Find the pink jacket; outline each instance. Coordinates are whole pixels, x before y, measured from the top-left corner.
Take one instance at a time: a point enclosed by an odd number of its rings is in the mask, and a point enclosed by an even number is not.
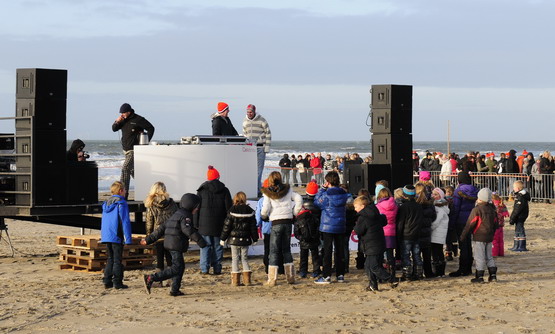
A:
[[[393,197],[390,197],[379,200],[376,206],[380,213],[385,215],[387,219],[387,225],[383,227],[385,236],[396,236],[396,218],[398,207]]]

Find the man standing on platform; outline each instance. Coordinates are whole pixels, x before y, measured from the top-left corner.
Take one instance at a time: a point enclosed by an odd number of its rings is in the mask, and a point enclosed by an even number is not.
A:
[[[217,112],[211,115],[212,121],[212,136],[237,136],[238,134],[231,121],[228,116],[229,112],[229,108],[228,104],[223,102],[219,102],[217,106]]]
[[[129,192],[130,177],[134,177],[134,146],[139,144],[141,134],[146,131],[149,141],[152,139],[155,129],[151,123],[143,117],[135,113],[134,111],[128,103],[124,103],[120,108],[120,116],[115,121],[112,126],[112,130],[116,132],[121,129],[122,130],[121,139],[122,147],[125,154],[125,159],[121,174],[121,181],[125,188],[125,199],[127,200]]]
[[[251,140],[257,147],[258,178],[257,188],[261,188],[261,180],[264,167],[266,153],[268,153],[270,149],[271,139],[271,132],[267,121],[261,115],[256,113],[256,107],[252,104],[247,105],[247,111],[246,116],[243,122],[243,135]]]

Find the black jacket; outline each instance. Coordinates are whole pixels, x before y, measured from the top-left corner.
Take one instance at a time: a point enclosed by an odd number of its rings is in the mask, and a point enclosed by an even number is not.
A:
[[[229,117],[219,116],[217,116],[212,119],[212,135],[217,136],[234,136],[238,135],[238,133],[234,127]]]
[[[506,160],[505,165],[505,169],[502,173],[519,173],[520,171],[515,155],[516,151],[513,150],[509,150],[509,155]]]
[[[510,224],[512,225],[518,222],[524,222],[527,218],[529,214],[529,202],[531,198],[529,193],[525,188],[519,192],[514,193],[514,203],[513,210],[510,217]]]
[[[85,147],[85,143],[81,140],[77,139],[72,142],[72,144],[70,148],[66,153],[67,161],[73,161],[77,162],[78,160],[78,150]]]
[[[139,145],[140,134],[146,129],[148,135],[149,141],[152,139],[155,129],[153,125],[147,120],[143,117],[133,112],[129,117],[120,122],[114,122],[112,126],[112,131],[116,132],[121,129],[122,133],[121,141],[123,150],[127,151],[129,150],[133,150],[134,145]]]
[[[420,234],[419,241],[421,247],[431,247],[431,235],[432,231],[431,227],[437,216],[433,202],[433,200],[428,200],[421,204],[423,216],[422,223],[420,230]]]
[[[310,249],[318,246],[320,242],[320,234],[319,230],[321,211],[314,203],[314,196],[306,195],[303,199],[303,207],[298,214],[294,223],[294,236],[299,240],[301,249]]]
[[[287,168],[287,169],[291,168],[291,160],[287,158],[283,158],[279,161],[278,165],[282,168]]]
[[[222,182],[217,179],[205,182],[197,189],[197,194],[201,199],[200,209],[199,212],[195,218],[195,226],[201,235],[208,236],[220,237],[222,232],[224,221],[230,208],[232,205],[232,201],[230,193],[227,187]]]
[[[399,208],[396,219],[396,223],[397,237],[402,240],[408,240],[415,241],[419,240],[420,234],[420,229],[421,229],[424,217],[422,207],[420,204],[416,203],[414,199],[409,200],[404,200]]]
[[[346,204],[346,225],[345,236],[351,236],[353,230],[356,223],[358,219],[358,215],[356,211],[354,209],[352,202]]]
[[[385,239],[383,227],[387,225],[387,220],[385,216],[379,213],[379,211],[373,203],[371,203],[359,212],[359,217],[354,228],[354,230],[359,237],[359,241],[361,248],[365,255],[379,255],[385,251]]]
[[[258,230],[256,224],[255,212],[249,205],[233,205],[230,209],[224,224],[220,239],[228,242],[229,245],[242,246],[246,246],[250,245],[258,240]]]

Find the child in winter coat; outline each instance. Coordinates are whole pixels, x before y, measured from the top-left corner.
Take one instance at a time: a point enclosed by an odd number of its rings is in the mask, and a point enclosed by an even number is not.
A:
[[[423,273],[418,272],[418,269],[416,272],[417,277],[422,279],[424,274],[426,278],[430,278],[434,277],[432,266],[431,251],[431,227],[432,223],[436,218],[436,213],[431,195],[432,188],[428,193],[428,186],[423,183],[419,182],[415,185],[416,195],[415,201],[422,206],[424,217],[420,231],[420,250],[422,254],[423,264]]]
[[[265,268],[265,272],[267,275],[268,271],[270,247],[271,222],[267,219],[262,219],[261,213],[264,197],[262,197],[258,200],[255,215],[257,224],[257,228],[259,228],[262,235],[264,246],[263,261]],[[278,253],[278,274],[284,274],[283,260],[283,256],[280,250]],[[268,188],[269,184],[267,178],[263,183],[262,188]]]
[[[432,192],[432,196],[436,213],[436,219],[432,222],[431,231],[431,239],[432,265],[434,268],[434,275],[440,277],[444,277],[446,264],[443,252],[443,246],[446,240],[449,220],[449,210],[448,203],[445,199],[445,193],[439,188],[434,188]]]
[[[386,244],[385,240],[383,227],[387,225],[387,219],[379,211],[373,203],[366,197],[357,197],[354,201],[354,209],[358,212],[359,216],[354,229],[360,239],[359,241],[366,256],[365,265],[365,270],[369,278],[369,284],[366,291],[378,292],[378,279],[390,282],[392,288],[396,287],[395,280],[395,276],[385,270],[382,265],[384,252]]]
[[[362,250],[360,242],[358,242],[357,245],[357,256],[355,260],[357,270],[358,269],[364,269],[365,261],[365,256],[363,251]],[[370,199],[371,197],[370,192],[365,188],[361,188],[358,192],[356,197],[365,196]],[[354,211],[354,206],[353,209]]]
[[[379,212],[387,218],[387,225],[383,227],[385,239],[386,251],[386,257],[387,267],[391,275],[395,276],[395,258],[394,251],[397,247],[396,236],[396,224],[395,222],[398,210],[398,207],[389,189],[385,187],[379,191],[376,197],[377,201],[376,207],[378,208]]]
[[[420,254],[420,245],[419,241],[420,235],[420,231],[424,217],[422,207],[415,201],[416,191],[413,185],[408,185],[403,188],[403,201],[398,211],[396,219],[396,233],[400,242],[402,242],[403,264],[403,278],[406,280],[413,280],[413,267],[417,268],[418,273],[423,273],[423,265],[422,258]],[[411,261],[412,254],[412,263]]]
[[[457,256],[458,252],[458,239],[454,224],[449,223],[448,226],[446,241],[445,248],[445,257],[446,261],[453,261],[453,256]],[[451,215],[453,211],[453,202],[454,188],[451,186],[446,186],[443,188],[445,195],[444,199],[448,202],[449,214]]]
[[[504,231],[503,226],[504,228],[504,221],[505,217],[510,217],[506,206],[503,201],[503,200],[500,196],[496,194],[492,194],[492,201],[496,209],[498,222],[499,227],[495,230],[494,239],[492,243],[492,256],[504,256],[504,237],[503,235]]]
[[[103,209],[101,223],[101,242],[106,244],[108,252],[108,258],[104,272],[103,282],[106,289],[114,287],[116,289],[125,289],[129,287],[123,284],[123,270],[122,257],[124,244],[131,244],[131,222],[130,222],[128,205],[125,199],[126,193],[123,183],[116,181],[111,186],[111,190],[112,196],[102,204]]]
[[[488,282],[497,281],[497,268],[492,253],[492,243],[495,231],[498,227],[497,214],[494,206],[490,203],[492,194],[490,188],[482,188],[478,193],[477,204],[470,214],[461,235],[461,241],[465,240],[468,234],[472,234],[472,245],[475,263],[476,267],[475,278],[471,279],[471,283],[484,283],[483,279],[486,267],[487,267],[489,274]]]
[[[294,234],[300,243],[300,265],[299,274],[301,278],[306,278],[308,270],[308,257],[310,251],[311,255],[313,268],[312,277],[315,278],[321,274],[321,258],[319,253],[320,235],[319,230],[321,210],[314,205],[314,197],[318,191],[318,185],[314,182],[310,182],[306,188],[306,198],[304,198],[303,207],[297,216],[294,226]]]
[[[515,225],[514,247],[509,250],[518,252],[527,251],[526,244],[526,235],[524,225],[529,213],[529,207],[530,195],[527,189],[524,188],[524,183],[519,180],[513,183],[513,191],[514,203],[513,210],[510,217],[509,225]]]
[[[256,225],[255,212],[247,203],[246,193],[242,192],[238,192],[233,199],[233,205],[230,209],[225,221],[220,238],[220,244],[224,247],[226,240],[231,247],[232,266],[231,277],[231,286],[251,285],[251,278],[252,272],[248,260],[248,246],[258,241],[258,230]],[[242,274],[239,268],[239,262],[242,262]],[[243,283],[241,283],[241,274],[243,279]]]
[[[144,283],[148,294],[151,294],[151,288],[154,282],[159,282],[167,279],[172,278],[172,284],[170,292],[170,296],[180,296],[184,294],[180,291],[182,278],[185,268],[183,253],[188,250],[189,242],[189,238],[196,242],[202,248],[208,246],[206,242],[193,226],[193,216],[199,209],[201,201],[200,197],[196,195],[188,193],[183,195],[180,202],[180,207],[169,219],[164,222],[154,231],[141,241],[141,245],[151,244],[163,237],[165,249],[169,250],[171,255],[171,267],[165,268],[163,271],[148,275],[144,275]]]

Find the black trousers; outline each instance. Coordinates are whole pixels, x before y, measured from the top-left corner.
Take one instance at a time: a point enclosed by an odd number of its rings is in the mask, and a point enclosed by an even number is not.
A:
[[[123,278],[123,268],[122,259],[123,249],[124,245],[119,243],[106,243],[107,248],[108,252],[108,257],[104,273],[103,283],[106,285],[112,284],[116,287],[122,286]]]
[[[345,274],[344,253],[344,234],[340,233],[339,234],[329,233],[322,232],[323,248],[323,277],[331,277],[332,259],[332,253],[334,256],[334,260],[336,272],[336,276],[340,276]]]
[[[311,254],[312,264],[314,273],[319,273],[322,262],[319,254],[318,245],[314,247],[309,249],[300,248],[300,265],[299,272],[306,274],[308,271],[308,263],[309,251]]]
[[[172,266],[172,257],[169,251],[164,248],[163,242],[158,242],[154,244],[156,248],[157,265],[156,267],[161,270],[163,270],[165,266],[164,265],[164,258],[168,267]]]
[[[185,264],[182,251],[175,251],[171,250],[173,251],[169,251],[172,257],[171,262],[172,263],[170,267],[168,267],[162,271],[156,273],[152,276],[154,281],[162,281],[167,279],[172,278],[171,292],[178,292],[180,289],[183,275],[185,268]]]
[[[383,267],[383,254],[377,255],[366,255],[365,266],[365,270],[369,278],[371,286],[378,287],[378,279],[385,281],[389,281],[391,278],[391,274],[386,271]]]
[[[459,270],[463,273],[472,273],[473,253],[472,255],[471,239],[470,235],[466,237],[464,241],[460,241],[460,237],[464,228],[465,224],[457,224],[456,229],[459,240],[459,247],[460,251],[459,258]]]

